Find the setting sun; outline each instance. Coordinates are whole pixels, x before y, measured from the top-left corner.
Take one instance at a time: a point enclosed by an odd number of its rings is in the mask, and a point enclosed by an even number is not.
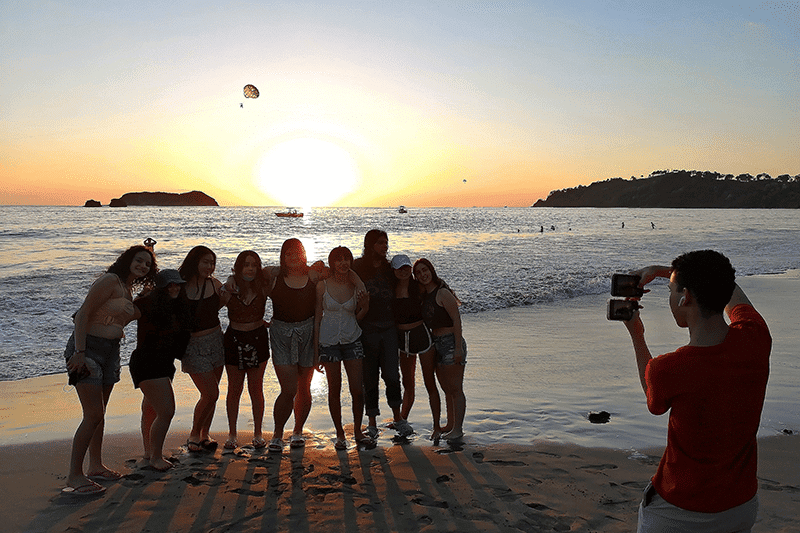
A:
[[[349,152],[332,142],[311,138],[299,138],[275,144],[261,159],[257,173],[257,184],[262,191],[288,206],[315,207],[329,206],[355,189],[360,181],[360,172],[354,159]]]

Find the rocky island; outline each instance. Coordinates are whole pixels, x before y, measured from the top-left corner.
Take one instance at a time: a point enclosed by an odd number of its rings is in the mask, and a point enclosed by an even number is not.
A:
[[[119,198],[112,199],[109,206],[114,207],[141,206],[217,206],[219,205],[215,199],[200,191],[193,191],[185,193],[143,192],[126,193]],[[102,204],[94,200],[87,200],[84,207],[98,207]]]
[[[706,171],[664,170],[655,171],[645,178],[626,180],[622,178],[614,178],[582,186],[552,191],[545,200],[540,199],[531,207],[615,207],[648,208],[800,208],[800,175],[792,176],[785,174],[773,178],[767,174],[760,174],[755,177],[749,174],[732,175]]]

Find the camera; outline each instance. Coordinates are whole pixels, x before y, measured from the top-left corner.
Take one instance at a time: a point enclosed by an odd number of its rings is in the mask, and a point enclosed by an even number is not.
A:
[[[611,286],[611,292],[612,296],[624,298],[639,298],[643,296],[644,291],[639,285],[641,277],[637,275],[616,273],[612,275]],[[642,307],[636,300],[622,299],[610,299],[608,303],[607,316],[608,320],[628,321],[632,319],[636,310]]]
[[[612,274],[611,295],[613,296],[629,298],[639,298],[644,294],[644,290],[639,285],[641,277],[637,275],[625,274]]]
[[[642,308],[636,300],[629,300],[611,299],[608,301],[607,316],[608,320],[627,321],[632,319],[636,310]]]

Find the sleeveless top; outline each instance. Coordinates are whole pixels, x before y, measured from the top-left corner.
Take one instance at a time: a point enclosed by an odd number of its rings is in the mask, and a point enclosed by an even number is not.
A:
[[[113,325],[122,328],[129,323],[135,314],[135,310],[133,302],[125,296],[106,300],[89,318],[87,323],[90,325],[97,324],[106,326]],[[128,293],[121,280],[117,275],[117,279],[123,289],[123,294]]]
[[[207,330],[220,325],[219,315],[220,303],[220,296],[213,288],[213,281],[212,284],[212,295],[204,298],[207,284],[212,281],[210,278],[206,278],[201,291],[199,300],[189,299],[184,289],[179,295],[187,302],[190,316],[191,316],[190,331],[195,332]]]
[[[423,319],[422,312],[422,299],[419,297],[410,296],[401,298],[396,297],[393,301],[393,308],[396,323],[400,325],[407,324],[411,324]]]
[[[437,287],[437,289],[425,296],[422,309],[423,319],[426,325],[432,330],[447,327],[451,327],[454,325],[452,319],[446,309],[436,302],[436,297],[439,291],[443,287]]]
[[[283,275],[279,275],[272,291],[271,296],[273,303],[273,318],[285,322],[291,323],[304,321],[314,316],[316,308],[316,286],[309,279],[303,288],[297,289],[287,286]]]
[[[319,343],[323,346],[333,346],[337,344],[347,344],[357,341],[362,334],[355,317],[355,311],[357,307],[355,292],[351,298],[344,303],[340,303],[331,296],[327,289],[327,283],[323,282],[326,288],[323,298],[323,314],[320,326],[319,337]]]
[[[243,303],[237,294],[232,296],[227,303],[229,320],[232,322],[243,323],[248,323],[257,322],[263,319],[265,314],[267,297],[263,293],[263,291],[256,291],[256,297],[248,304]]]

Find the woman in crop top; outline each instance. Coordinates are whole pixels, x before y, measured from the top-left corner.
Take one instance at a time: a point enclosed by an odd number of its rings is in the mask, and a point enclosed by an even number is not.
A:
[[[267,298],[270,291],[269,281],[265,275],[259,255],[250,249],[240,253],[235,260],[233,271],[232,292],[227,304],[230,323],[224,335],[225,359],[225,366],[228,379],[228,390],[226,400],[229,434],[224,446],[228,449],[234,449],[238,446],[237,437],[237,423],[240,400],[246,377],[253,412],[254,434],[252,443],[255,448],[263,448],[266,444],[262,434],[262,428],[264,409],[263,378],[270,353],[267,324],[264,319]]]
[[[316,284],[316,302],[314,356],[318,364],[317,369],[325,373],[328,384],[328,399],[329,411],[336,430],[336,438],[334,446],[339,451],[347,448],[341,413],[341,366],[343,362],[348,378],[349,389],[352,399],[352,409],[354,420],[353,434],[355,442],[369,446],[373,441],[362,433],[363,407],[362,372],[363,349],[360,340],[361,330],[356,319],[362,318],[368,310],[369,297],[365,291],[357,295],[356,286],[350,278],[350,270],[353,260],[352,252],[347,248],[339,246],[333,249],[328,255],[328,264],[333,276]]]
[[[194,409],[192,428],[186,445],[190,452],[206,451],[214,451],[218,445],[209,435],[210,427],[219,393],[219,385],[225,361],[223,339],[219,318],[219,309],[227,303],[230,294],[221,290],[222,285],[213,275],[216,265],[216,255],[211,249],[201,245],[190,250],[179,269],[180,275],[186,282],[180,296],[186,303],[189,309],[191,337],[182,361],[182,372],[188,373],[200,393],[200,397]]]
[[[273,304],[273,313],[270,339],[274,369],[282,390],[275,401],[273,412],[274,428],[268,451],[282,452],[284,427],[293,410],[295,419],[293,433],[290,439],[290,447],[302,447],[305,443],[302,433],[312,404],[310,386],[315,365],[313,344],[314,338],[314,320],[316,297],[315,283],[310,279],[305,250],[300,240],[292,238],[283,243],[280,255],[280,269],[272,284],[271,296]]]
[[[413,271],[416,279],[425,290],[425,296],[423,304],[423,319],[432,332],[437,361],[436,371],[445,395],[447,407],[447,424],[443,429],[442,438],[449,441],[457,441],[463,437],[463,423],[466,406],[466,401],[463,389],[463,379],[467,353],[466,344],[462,335],[461,317],[458,308],[460,303],[448,286],[438,277],[434,268],[429,260],[422,258],[415,262]]]
[[[415,399],[415,386],[416,358],[419,356],[423,379],[428,394],[433,420],[432,440],[437,440],[442,432],[440,425],[441,400],[435,377],[436,361],[431,334],[422,317],[423,290],[417,281],[412,278],[412,263],[407,255],[401,254],[393,257],[391,263],[395,278],[393,307],[397,329],[403,390],[402,416],[407,419]]]
[[[105,408],[115,383],[119,381],[120,371],[119,347],[124,327],[138,316],[132,301],[132,292],[135,288],[151,286],[157,269],[155,257],[151,249],[139,245],[127,249],[91,287],[81,307],[74,317],[74,331],[67,344],[65,355],[70,384],[74,385],[82,407],[83,419],[74,436],[66,492],[81,494],[99,494],[106,489],[92,480],[117,480],[122,475],[109,469],[102,462],[102,444]],[[83,465],[88,450],[89,464],[85,475]]]

